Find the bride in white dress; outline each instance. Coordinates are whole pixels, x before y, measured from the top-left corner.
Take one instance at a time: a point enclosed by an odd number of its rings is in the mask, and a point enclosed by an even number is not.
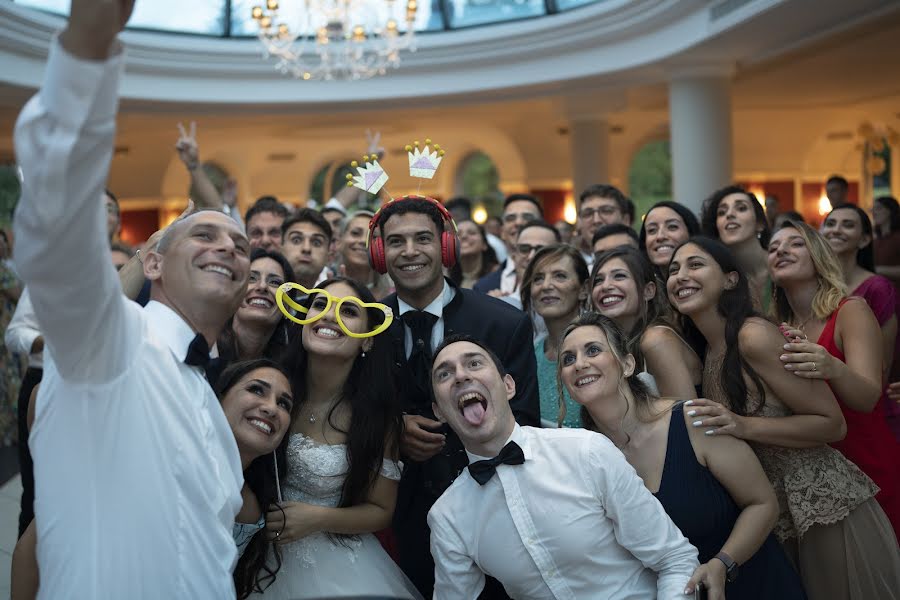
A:
[[[379,308],[364,308],[353,300],[337,301],[351,295],[367,303],[375,302],[367,289],[350,280],[337,278],[319,286],[326,291],[310,297],[298,347],[296,363],[289,366],[297,378],[295,386],[300,407],[292,427],[287,452],[287,476],[280,482],[284,501],[266,514],[266,532],[279,548],[282,562],[274,580],[261,597],[283,599],[330,599],[364,597],[418,599],[422,598],[381,546],[372,532],[387,528],[391,523],[401,471],[397,458],[401,419],[390,379],[390,339],[386,333],[364,338],[349,337],[344,328],[356,334],[374,331],[385,319]]]

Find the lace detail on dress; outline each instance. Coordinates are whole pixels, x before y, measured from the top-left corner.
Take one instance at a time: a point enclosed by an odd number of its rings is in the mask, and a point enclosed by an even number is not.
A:
[[[790,538],[801,538],[811,526],[832,524],[842,520],[855,508],[876,494],[880,489],[859,468],[836,450],[826,445],[810,448],[787,448],[750,442],[778,497],[780,513],[773,533],[783,542]],[[703,374],[703,396],[729,406],[727,399],[718,382],[723,359],[707,359]],[[789,409],[770,393],[759,415],[766,417],[784,417],[792,414]],[[755,393],[750,391],[750,406],[754,409],[760,405]]]
[[[321,444],[300,433],[293,433],[290,437],[287,449],[288,474],[282,484],[283,496],[285,500],[330,507],[338,507],[349,465],[344,444]],[[316,564],[316,554],[326,548],[334,552],[346,553],[346,557],[352,564],[357,558],[357,550],[363,545],[360,539],[353,537],[342,537],[337,543],[323,533],[316,533],[284,546],[284,550],[299,557],[301,566],[308,568]],[[399,480],[401,471],[399,463],[385,459],[379,474],[393,480]]]

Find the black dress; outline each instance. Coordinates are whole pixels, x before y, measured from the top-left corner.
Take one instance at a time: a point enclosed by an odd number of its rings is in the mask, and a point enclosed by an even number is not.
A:
[[[741,511],[729,494],[707,468],[698,463],[688,433],[680,403],[672,409],[664,467],[659,491],[655,495],[675,524],[698,550],[700,564],[708,562],[719,552],[729,536]],[[806,598],[799,576],[794,570],[774,536],[770,534],[755,555],[740,567],[739,575],[735,582],[726,584],[725,592],[727,600],[797,600]]]

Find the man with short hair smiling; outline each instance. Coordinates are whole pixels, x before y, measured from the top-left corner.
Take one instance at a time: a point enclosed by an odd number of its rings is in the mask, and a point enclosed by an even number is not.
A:
[[[134,9],[129,0],[72,0],[67,29],[52,43],[41,91],[22,109],[15,130],[16,152],[25,177],[15,220],[17,260],[43,334],[46,351],[42,386],[35,401],[35,422],[28,441],[35,463],[37,551],[41,598],[234,598],[235,592],[231,571],[238,554],[230,531],[241,505],[242,469],[234,436],[202,369],[219,334],[244,297],[249,269],[249,243],[237,224],[222,212],[202,211],[171,226],[157,248],[144,257],[144,274],[152,281],[151,302],[143,309],[123,296],[116,271],[111,266],[100,199],[113,152],[118,83],[124,61],[117,37]]]
[[[475,291],[487,294],[491,292],[497,297],[513,294],[517,288],[516,266],[513,258],[515,254],[515,247],[519,233],[523,226],[532,221],[543,219],[543,209],[537,197],[529,194],[514,194],[507,197],[504,203],[502,221],[501,238],[506,246],[508,257],[497,269],[481,278],[473,287]]]
[[[593,236],[601,226],[619,223],[631,225],[634,219],[634,204],[615,186],[604,184],[597,184],[588,187],[580,195],[576,228],[579,234],[581,250],[590,267],[593,259],[593,253],[591,247]]]
[[[282,226],[283,236],[281,251],[291,265],[298,283],[310,289],[327,276],[325,270],[333,234],[330,226],[324,217],[316,210],[303,208],[287,219]]]
[[[475,600],[483,589],[486,572],[497,578],[511,598],[532,600],[591,599],[618,600],[652,598],[667,600],[684,599],[687,583],[698,564],[697,551],[682,535],[618,449],[605,436],[583,429],[541,429],[517,426],[508,403],[516,392],[516,381],[490,349],[471,337],[448,337],[436,350],[431,373],[435,415],[460,437],[470,461],[466,473],[462,473],[434,505],[428,515],[435,568],[434,600]]]
[[[282,241],[282,226],[288,215],[287,209],[273,196],[262,196],[247,211],[244,218],[245,227],[250,243],[253,248],[259,247],[268,251],[281,251]]]
[[[455,287],[443,276],[441,236],[452,228],[432,200],[420,197],[410,197],[391,202],[379,214],[375,233],[382,235],[387,272],[396,285],[396,292],[382,301],[394,310],[395,320],[388,330],[394,341],[396,377],[405,426],[401,442],[401,453],[405,461],[394,518],[394,530],[397,536],[400,566],[425,597],[431,597],[434,567],[428,548],[427,510],[465,466],[467,458],[458,438],[433,417],[429,378],[432,351],[444,336],[459,332],[475,335],[503,358],[512,373],[524,383],[512,403],[512,410],[523,424],[539,424],[539,410],[531,323],[527,315],[500,301],[472,291]],[[504,598],[501,591],[494,598]]]

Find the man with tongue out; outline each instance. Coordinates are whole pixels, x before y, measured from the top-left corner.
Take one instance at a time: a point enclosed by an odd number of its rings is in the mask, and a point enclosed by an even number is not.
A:
[[[683,599],[687,582],[697,565],[697,550],[684,538],[620,452],[605,436],[582,429],[541,429],[517,426],[508,402],[516,393],[516,380],[506,372],[494,352],[468,336],[450,336],[436,349],[431,374],[434,414],[449,425],[463,442],[471,464],[437,501],[428,514],[435,571],[434,600],[468,600],[478,598],[488,574],[500,581],[512,599]]]

